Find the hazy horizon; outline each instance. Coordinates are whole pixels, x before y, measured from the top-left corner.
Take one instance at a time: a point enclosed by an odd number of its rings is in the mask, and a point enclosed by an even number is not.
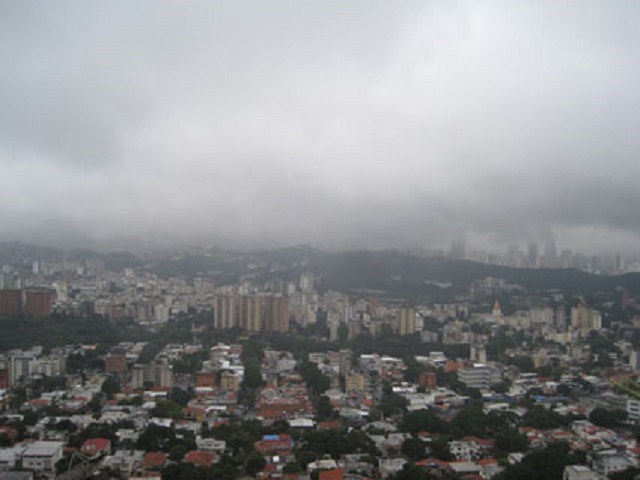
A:
[[[0,205],[0,240],[16,240],[43,245],[115,249],[140,244],[161,248],[168,245],[277,246],[304,244],[335,250],[354,248],[448,248],[454,239],[465,238],[470,248],[555,240],[558,247],[589,253],[606,252],[640,253],[640,190],[636,187],[639,171],[640,94],[635,84],[640,70],[638,17],[640,4],[628,1],[543,1],[374,2],[361,0],[342,2],[259,1],[113,2],[5,2],[0,8],[0,58],[5,65],[0,83],[0,184],[4,200]]]

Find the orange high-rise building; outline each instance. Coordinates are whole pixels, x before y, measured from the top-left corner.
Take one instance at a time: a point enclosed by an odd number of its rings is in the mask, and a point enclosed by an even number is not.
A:
[[[122,374],[126,373],[127,369],[127,363],[126,354],[123,352],[113,352],[104,357],[105,369],[105,373],[110,374]]]
[[[8,389],[10,385],[9,376],[9,372],[8,368],[4,368],[0,369],[0,389]]]
[[[434,389],[437,388],[437,380],[436,373],[431,371],[424,371],[419,374],[418,382],[420,386],[430,389]]]
[[[22,290],[16,289],[0,289],[0,316],[6,316],[17,315],[22,312]]]
[[[25,297],[25,315],[33,317],[40,318],[49,316],[51,314],[55,295],[54,291],[46,290],[27,290]]]

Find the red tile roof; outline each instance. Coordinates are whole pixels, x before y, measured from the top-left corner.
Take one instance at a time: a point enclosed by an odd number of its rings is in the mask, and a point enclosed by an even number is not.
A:
[[[184,460],[185,462],[193,464],[197,466],[211,466],[215,462],[216,458],[216,454],[212,452],[198,450],[194,451],[191,451],[186,454]]]
[[[81,451],[86,454],[95,455],[104,452],[109,452],[111,445],[111,440],[104,438],[92,438],[85,441],[81,447]]]
[[[322,430],[337,429],[341,429],[343,425],[341,421],[339,420],[335,420],[333,421],[325,421],[320,423],[319,425],[319,429]]]
[[[334,470],[329,470],[321,471],[319,474],[319,480],[343,480],[344,476],[343,475],[343,470],[341,469],[332,469]]]
[[[142,467],[163,467],[167,460],[167,455],[161,452],[147,452],[143,458]]]

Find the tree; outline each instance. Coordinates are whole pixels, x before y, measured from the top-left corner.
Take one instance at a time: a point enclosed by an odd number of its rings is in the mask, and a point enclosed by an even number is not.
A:
[[[155,407],[150,411],[151,416],[155,417],[164,418],[171,418],[175,419],[182,418],[182,406],[175,402],[171,400],[162,400],[157,402]]]
[[[567,424],[567,419],[557,413],[537,405],[530,408],[523,417],[522,425],[545,430],[562,427]]]
[[[503,381],[493,385],[492,390],[496,393],[500,394],[504,394],[508,392],[510,387],[510,383],[505,381]]]
[[[556,389],[557,394],[566,397],[572,398],[573,394],[571,389],[568,385],[563,383],[563,384],[558,385]]]
[[[346,343],[348,339],[349,331],[348,326],[344,323],[340,323],[337,330],[338,337],[339,341],[342,345]]]
[[[416,361],[415,356],[407,355],[404,359],[406,367],[407,367],[403,375],[405,380],[406,381],[414,383],[417,383],[420,373],[426,369],[423,365]]]
[[[402,445],[401,450],[403,454],[411,460],[419,460],[425,457],[426,453],[427,444],[418,438],[414,437],[410,437],[405,440]]]
[[[290,462],[286,464],[285,464],[283,468],[283,473],[287,474],[294,473],[302,473],[306,470],[298,463],[296,462]]]
[[[443,437],[439,437],[431,442],[430,449],[430,454],[435,458],[445,461],[449,461],[453,460],[453,455],[451,454],[447,440]]]
[[[61,420],[55,424],[55,429],[59,431],[65,431],[69,433],[73,433],[77,431],[78,428],[76,424],[72,422],[68,419],[63,419]]]
[[[152,424],[150,424],[139,437],[136,443],[136,448],[147,451],[168,451],[171,446],[176,442],[176,436],[172,429]]]
[[[188,463],[177,463],[175,464],[170,464],[162,471],[162,480],[207,480],[213,478],[221,478],[229,479],[234,477],[229,477],[215,476],[214,470],[212,468],[200,467],[196,467],[195,465]]]
[[[137,395],[132,397],[123,399],[118,402],[119,407],[120,406],[142,406],[144,402],[144,400],[142,396],[141,395]]]
[[[174,387],[171,392],[169,396],[169,400],[183,407],[187,406],[187,405],[191,399],[191,394],[177,387]]]
[[[182,444],[177,444],[169,447],[169,459],[175,462],[178,462],[182,460],[184,456],[188,451],[186,446]]]
[[[528,441],[526,436],[514,430],[503,430],[496,435],[495,440],[495,448],[505,453],[518,452],[525,452],[528,448]]]
[[[460,436],[481,436],[485,435],[487,427],[487,416],[481,408],[475,405],[468,405],[460,410],[453,420],[451,426],[452,430],[458,430]]]
[[[245,464],[244,468],[246,473],[253,476],[257,473],[263,470],[266,464],[266,461],[263,455],[254,450],[248,454],[245,460]]]
[[[392,392],[385,392],[382,397],[378,405],[378,408],[382,414],[386,417],[402,413],[405,411],[408,405],[408,400],[404,397],[400,395],[396,394]]]
[[[336,413],[334,408],[328,396],[322,395],[324,396],[320,396],[317,402],[317,408],[316,406],[318,420],[322,421],[327,419],[334,418]]]
[[[337,430],[325,430],[323,431],[312,431],[306,432],[303,438],[304,445],[302,450],[310,451],[320,455],[329,455],[336,460],[343,455],[349,453],[353,453],[353,448],[350,444],[346,436],[341,432]]]
[[[398,480],[430,480],[432,477],[422,468],[411,463],[408,463],[404,465],[403,469],[396,474],[395,479]]]
[[[194,374],[202,369],[203,360],[202,358],[203,352],[197,352],[195,353],[189,354],[182,356],[182,358],[174,360],[172,363],[173,369],[175,373]]]
[[[618,426],[626,420],[627,415],[625,411],[620,409],[610,410],[600,407],[596,407],[591,412],[588,417],[591,422],[598,426],[610,429]]]
[[[400,423],[399,426],[399,430],[401,431],[415,434],[421,431],[426,431],[439,434],[448,432],[449,426],[444,420],[431,410],[427,409],[421,409],[408,413]]]
[[[377,448],[374,441],[366,433],[361,430],[353,429],[345,436],[349,447],[349,453],[366,453],[373,456],[379,456],[380,453]]]
[[[306,468],[307,465],[321,457],[321,453],[316,451],[310,450],[306,449],[301,449],[297,451],[295,456],[297,464]]]
[[[258,438],[248,430],[242,429],[234,428],[226,441],[229,448],[237,455],[245,454],[253,449],[253,445]]]
[[[609,477],[610,480],[634,480],[640,477],[640,469],[636,467],[630,467],[623,471],[610,474]]]
[[[254,358],[251,358],[244,362],[245,372],[243,382],[243,388],[254,389],[258,388],[262,386],[263,382],[261,374],[260,364],[258,360]]]
[[[107,377],[107,379],[102,383],[101,390],[107,397],[107,398],[112,399],[113,395],[120,392],[120,385],[118,381],[113,377]]]
[[[515,430],[521,425],[521,419],[515,412],[509,411],[492,411],[487,414],[487,427],[490,433],[494,433],[506,430]]]
[[[530,356],[518,356],[513,359],[512,363],[522,372],[532,372],[535,368],[533,360]]]
[[[509,466],[503,473],[502,480],[561,480],[563,476],[564,467],[573,464],[578,463],[571,453],[568,444],[562,443],[555,443],[549,445],[543,449],[534,451],[526,456],[521,463],[513,466]]]
[[[303,361],[299,370],[306,384],[314,395],[320,395],[330,388],[330,378],[320,372],[320,371],[315,363],[307,361]]]

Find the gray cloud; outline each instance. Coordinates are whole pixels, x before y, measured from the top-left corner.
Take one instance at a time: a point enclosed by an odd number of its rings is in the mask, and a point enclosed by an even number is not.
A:
[[[283,244],[304,242],[336,247],[446,244],[460,234],[502,242],[542,239],[552,231],[578,248],[633,248],[640,231],[639,161],[640,95],[636,85],[640,63],[634,48],[640,41],[636,23],[640,6],[634,2],[577,1],[563,2],[300,2],[296,1],[182,2],[32,2],[5,3],[0,10],[0,186],[5,200],[0,206],[4,237],[117,245],[135,238],[147,241],[202,241]]]

